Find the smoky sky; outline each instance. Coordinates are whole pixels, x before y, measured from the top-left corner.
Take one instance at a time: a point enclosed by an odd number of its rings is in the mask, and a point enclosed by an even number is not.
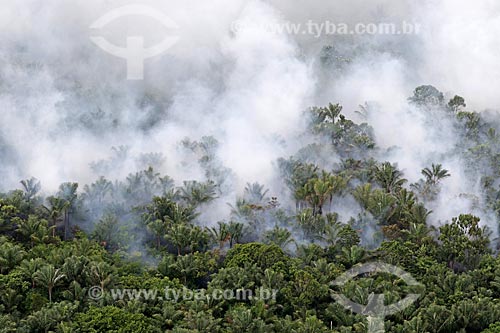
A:
[[[500,45],[500,3],[494,0],[468,1],[463,0],[287,1],[220,0],[210,1],[114,1],[0,0],[0,145],[2,189],[17,187],[20,179],[34,176],[41,180],[45,190],[52,191],[63,181],[90,182],[99,176],[91,166],[93,162],[111,158],[111,147],[128,146],[131,158],[123,160],[103,175],[115,180],[139,168],[136,157],[145,153],[161,153],[165,158],[161,171],[179,180],[203,178],[203,173],[195,163],[189,164],[177,144],[186,137],[196,140],[212,134],[219,142],[218,157],[235,175],[234,187],[237,192],[247,182],[259,181],[271,187],[275,174],[273,160],[294,154],[303,144],[301,135],[306,125],[302,112],[309,107],[334,102],[342,103],[346,115],[360,121],[356,112],[366,101],[377,106],[377,111],[369,116],[379,147],[398,147],[382,157],[398,163],[411,181],[417,181],[420,169],[441,157],[453,176],[444,191],[452,197],[476,186],[463,179],[461,161],[447,153],[446,147],[457,144],[449,124],[439,119],[431,125],[412,111],[406,100],[418,84],[433,84],[451,98],[455,93],[464,96],[471,111],[496,110],[500,105],[497,89],[500,76]],[[100,31],[92,31],[89,27],[94,21],[111,10],[133,3],[148,6],[161,12],[177,23],[179,41],[161,55],[145,60],[144,80],[126,80],[126,62],[103,51],[90,41],[89,36],[98,35],[117,45],[124,46],[128,35],[142,35],[147,45],[153,45],[172,32],[148,17],[125,17],[111,23]],[[352,25],[360,23],[411,23],[420,25],[419,34],[397,35],[321,35],[274,33],[262,28],[273,24],[317,22],[328,22]],[[328,45],[337,57],[349,60],[326,68],[320,57]],[[234,21],[248,22],[253,28],[235,32],[230,29]],[[443,215],[455,213],[455,209],[442,209]]]

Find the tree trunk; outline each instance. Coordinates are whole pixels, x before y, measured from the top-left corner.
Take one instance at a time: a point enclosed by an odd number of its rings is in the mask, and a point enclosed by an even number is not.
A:
[[[68,212],[69,211],[65,210],[64,215],[64,240],[67,240],[67,229],[69,221]]]

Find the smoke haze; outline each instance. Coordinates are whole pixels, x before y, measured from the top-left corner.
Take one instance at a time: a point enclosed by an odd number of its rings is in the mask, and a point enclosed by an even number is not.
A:
[[[367,121],[373,128],[381,159],[396,162],[411,183],[421,178],[420,170],[434,162],[442,163],[451,173],[433,210],[432,220],[436,223],[473,209],[471,201],[459,197],[463,192],[481,197],[477,177],[468,176],[466,167],[452,149],[459,143],[452,123],[438,115],[431,124],[407,100],[417,85],[432,84],[445,93],[447,100],[457,94],[465,97],[468,110],[499,109],[500,48],[497,39],[500,34],[500,3],[496,1],[434,0],[420,1],[394,0],[325,2],[319,0],[298,2],[241,0],[191,1],[135,1],[159,10],[178,24],[179,42],[161,55],[145,61],[144,81],[126,81],[126,62],[103,51],[90,41],[89,36],[100,35],[115,44],[124,46],[127,35],[144,35],[146,45],[154,45],[170,32],[153,20],[141,17],[121,18],[97,32],[89,29],[90,24],[109,11],[132,2],[112,1],[0,0],[0,104],[2,111],[0,126],[1,190],[18,187],[19,180],[33,176],[41,180],[44,190],[52,193],[64,181],[89,183],[102,176],[115,180],[147,167],[143,154],[162,153],[157,171],[170,176],[179,184],[184,180],[204,180],[205,175],[196,158],[180,147],[182,139],[200,140],[204,136],[213,136],[219,143],[216,152],[217,160],[231,171],[227,194],[216,202],[212,215],[227,211],[226,201],[242,191],[247,182],[258,182],[271,189],[270,193],[285,201],[281,186],[275,181],[277,172],[274,161],[293,155],[308,141],[304,111],[311,106],[337,102],[343,105],[345,114],[356,121]],[[420,25],[419,33],[406,35],[323,35],[318,38],[308,34],[271,33],[261,26],[291,22],[304,24],[309,21],[347,23],[413,22]],[[348,60],[332,65],[323,63],[321,57],[326,46],[333,46],[336,57]],[[125,158],[116,158],[111,147],[129,147]],[[237,20],[253,27],[234,32],[230,25]],[[365,118],[357,113],[365,102],[372,106]],[[332,155],[326,163],[332,167],[340,158]],[[494,223],[487,213],[477,212],[488,223]]]

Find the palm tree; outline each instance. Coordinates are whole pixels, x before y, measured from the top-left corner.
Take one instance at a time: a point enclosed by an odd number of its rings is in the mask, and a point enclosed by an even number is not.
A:
[[[176,262],[173,264],[173,268],[174,268],[180,273],[183,278],[184,285],[185,284],[187,284],[188,277],[189,277],[194,273],[195,273],[197,269],[197,265],[192,255],[188,254],[189,255],[179,256],[176,258]]]
[[[75,282],[84,283],[84,273],[87,265],[90,261],[89,257],[83,256],[79,256],[73,255],[73,256],[66,258],[62,267],[62,270],[65,276],[68,281]]]
[[[62,282],[62,280],[65,276],[59,269],[55,269],[53,265],[48,264],[40,268],[35,274],[35,280],[43,286],[47,288],[48,290],[49,302],[52,302],[52,294],[53,288]]]
[[[161,244],[161,238],[166,234],[167,230],[167,225],[164,220],[157,219],[147,224],[147,228],[155,235],[156,241],[156,248],[159,249]]]
[[[118,218],[115,215],[107,214],[96,224],[92,233],[92,238],[98,240],[100,244],[104,246],[107,250],[113,251],[117,250],[122,244],[121,234],[121,230]]]
[[[423,168],[422,173],[426,179],[426,182],[430,184],[435,185],[442,179],[448,177],[452,176],[451,175],[448,171],[449,170],[443,169],[443,168],[441,164],[435,164],[433,163],[431,167],[432,168]]]
[[[176,224],[169,227],[166,235],[164,236],[166,240],[170,241],[174,245],[176,246],[178,255],[181,255],[182,250],[190,244],[190,235],[191,227],[185,223],[179,223],[181,224]]]
[[[323,215],[323,206],[328,199],[331,205],[334,195],[344,190],[347,185],[347,181],[342,177],[333,175],[330,173],[323,171],[320,178],[311,178],[302,188],[297,190],[295,194],[296,199],[305,200],[312,206],[313,212],[315,214]]]
[[[90,185],[85,185],[84,188],[84,195],[83,193],[84,198],[90,200],[90,202],[100,205],[102,204],[105,198],[112,190],[113,184],[105,178],[102,175],[99,179]]]
[[[194,226],[190,228],[189,238],[190,242],[189,241],[189,246],[191,253],[195,252],[196,251],[204,251],[206,250],[209,243],[209,240],[210,236],[206,229],[202,229],[202,228],[198,226]]]
[[[381,189],[377,189],[372,192],[370,199],[368,208],[367,208],[369,212],[383,224],[387,224],[391,220],[394,215],[395,211],[395,206],[396,198],[392,194],[388,193]]]
[[[230,236],[229,243],[231,249],[234,244],[239,242],[243,235],[244,229],[244,224],[232,221],[228,224],[227,230]]]
[[[398,191],[402,188],[403,184],[407,182],[407,180],[401,177],[403,176],[402,172],[388,162],[385,162],[380,165],[375,167],[374,174],[375,180],[377,180],[387,193],[393,193]]]
[[[25,277],[30,279],[32,283],[32,287],[34,290],[36,280],[35,273],[43,266],[44,262],[41,258],[39,258],[33,259],[33,258],[29,260],[23,260],[20,265],[20,271]]]
[[[435,199],[439,193],[440,189],[438,185],[441,180],[447,177],[451,176],[447,170],[442,168],[442,164],[432,164],[431,168],[424,168],[421,172],[425,179],[421,179],[416,183],[409,185],[424,201],[431,201]]]
[[[23,301],[23,295],[16,290],[5,286],[2,289],[2,293],[0,293],[0,301],[2,304],[2,312],[11,314],[15,313],[17,309],[19,304]],[[2,328],[2,332],[5,332],[3,326]]]
[[[297,188],[294,192],[294,197],[296,204],[296,212],[302,210],[303,204],[305,200],[306,202],[306,197],[308,197],[309,193],[309,189],[305,184],[304,186]]]
[[[0,236],[0,274],[5,274],[7,273],[21,262],[24,258],[26,253],[20,245],[15,244],[15,245],[9,242],[4,238]]]
[[[316,237],[320,240],[324,242],[330,246],[335,246],[340,239],[342,235],[341,234],[343,228],[343,224],[338,221],[338,215],[334,214],[328,214],[329,218],[328,219],[328,223],[325,227],[324,232]]]
[[[415,204],[417,205],[413,205],[409,211],[405,211],[404,215],[406,220],[408,220],[410,224],[412,223],[417,224],[421,224],[426,225],[427,220],[428,216],[433,212],[431,210],[427,210],[423,204]]]
[[[323,174],[322,178],[330,184],[331,188],[329,195],[330,208],[331,210],[331,205],[333,200],[333,196],[336,194],[341,193],[347,186],[347,182],[348,184],[349,177],[345,178],[339,175],[333,175],[329,173],[325,172],[323,172]]]
[[[280,289],[281,286],[285,284],[284,278],[284,274],[280,272],[277,272],[272,269],[267,268],[269,269],[265,269],[264,273],[261,280],[262,281],[262,285],[264,288],[273,289]]]
[[[432,240],[430,233],[432,229],[429,228],[424,224],[411,223],[409,229],[407,230],[403,230],[403,233],[406,234],[409,240],[419,245],[431,240]]]
[[[89,267],[87,271],[87,275],[90,279],[92,283],[99,284],[102,292],[106,286],[111,282],[113,278],[113,273],[112,275],[113,269],[109,264],[105,262],[94,262],[89,265]]]
[[[255,318],[251,310],[243,307],[235,307],[229,313],[231,324],[229,332],[253,332],[258,333],[265,332],[263,320],[259,318]]]
[[[172,199],[165,196],[155,196],[150,204],[145,206],[146,211],[144,214],[144,219],[148,221],[152,221],[158,219],[163,220],[172,213],[171,212],[176,204]]]
[[[290,244],[295,242],[289,230],[284,228],[280,228],[279,226],[275,226],[272,230],[267,231],[264,235],[264,239],[265,243],[272,243],[277,245],[281,248],[284,249]]]
[[[313,316],[309,316],[304,320],[306,321],[301,321],[297,330],[295,331],[298,333],[324,333],[329,331],[323,322],[314,315]]]
[[[244,191],[244,199],[251,204],[253,204],[257,205],[262,204],[267,201],[266,198],[266,194],[267,194],[269,190],[265,189],[264,190],[264,185],[260,185],[260,184],[256,182],[254,183],[247,183],[245,188]]]
[[[312,111],[315,117],[314,122],[318,127],[325,124],[332,124],[336,122],[342,110],[342,106],[339,104],[333,104],[329,103],[328,107],[314,108],[313,107]]]
[[[48,213],[49,217],[51,221],[52,237],[55,237],[55,233],[57,226],[58,222],[62,221],[62,216],[66,209],[68,208],[69,204],[67,201],[61,198],[51,196],[47,198],[51,208],[44,206],[45,209]]]
[[[171,330],[176,324],[178,322],[182,320],[184,316],[184,311],[180,310],[173,304],[165,303],[162,308],[161,313],[156,313],[151,316],[164,326]]]
[[[360,185],[353,190],[352,193],[353,196],[364,209],[366,209],[370,206],[370,202],[372,191],[372,185],[368,183],[367,184],[361,185]]]
[[[301,211],[296,217],[298,223],[300,227],[304,230],[307,237],[311,238],[313,242],[316,236],[324,230],[325,223],[325,219],[320,215],[315,214],[311,208],[308,208]]]
[[[41,186],[40,181],[33,177],[32,178],[24,180],[20,182],[23,187],[24,193],[25,191],[25,199],[29,202],[37,195],[41,188]]]
[[[357,263],[359,263],[365,256],[365,249],[359,246],[355,245],[348,248],[342,248],[341,261],[343,263],[347,266],[345,267],[351,267]]]
[[[198,214],[194,212],[194,207],[190,206],[184,207],[174,202],[169,208],[168,214],[162,218],[170,225],[178,224],[187,223],[195,219]]]
[[[183,186],[179,190],[179,194],[180,198],[184,200],[189,205],[195,207],[201,204],[209,202],[217,198],[216,193],[216,185],[213,181],[209,181],[202,183],[195,181],[184,181]]]
[[[48,222],[33,215],[30,215],[27,220],[16,218],[16,222],[17,226],[16,232],[22,235],[23,238],[29,240],[31,249],[36,242],[41,242],[45,241],[48,237]]]
[[[26,319],[23,326],[23,331],[26,330],[30,332],[52,332],[56,331],[61,332],[69,332],[73,331],[70,326],[69,322],[71,317],[77,312],[78,305],[64,300],[63,302],[50,304],[49,306],[43,306],[40,310],[32,312]]]
[[[297,195],[298,193],[310,179],[318,177],[317,173],[319,168],[315,165],[301,162],[293,158],[287,159],[280,158],[278,161],[279,168],[285,183],[291,192]],[[296,211],[299,211],[301,209],[300,205],[302,200],[304,200],[305,195],[297,197],[296,195]]]
[[[70,214],[72,214],[74,209],[74,205],[76,201],[77,197],[77,193],[76,192],[78,188],[78,183],[62,183],[59,188],[59,197],[60,197],[67,202],[63,211],[64,213],[64,240],[68,239],[68,231],[70,223]]]
[[[318,180],[313,180],[312,187],[311,195],[309,197],[311,201],[310,202],[313,206],[313,214],[318,213],[316,214],[322,215],[323,206],[327,199],[331,196],[334,191],[333,185],[328,180],[320,179],[316,179]]]
[[[210,228],[209,230],[211,234],[213,239],[219,244],[219,248],[221,251],[223,247],[225,243],[231,239],[231,235],[228,229],[228,224],[224,222],[220,221],[216,224],[219,226]]]

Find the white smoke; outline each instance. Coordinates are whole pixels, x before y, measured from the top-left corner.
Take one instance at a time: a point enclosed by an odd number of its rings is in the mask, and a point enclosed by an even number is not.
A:
[[[103,52],[90,41],[90,24],[108,11],[133,2],[127,1],[109,1],[3,0],[0,6],[0,102],[2,113],[0,124],[0,146],[3,160],[1,189],[13,188],[21,179],[36,176],[47,190],[53,192],[62,181],[90,182],[97,177],[90,166],[92,162],[109,157],[111,146],[130,146],[131,157],[105,176],[119,179],[136,168],[135,158],[142,153],[161,152],[166,158],[162,172],[178,180],[203,178],[203,172],[196,163],[185,164],[177,143],[186,137],[196,140],[211,134],[220,142],[218,157],[236,176],[234,191],[239,192],[246,182],[272,183],[275,176],[273,163],[278,157],[292,155],[302,143],[296,141],[306,122],[301,113],[309,106],[339,101],[349,117],[362,121],[354,111],[367,101],[379,107],[367,119],[374,128],[377,143],[381,148],[400,147],[384,157],[398,164],[412,182],[419,178],[420,169],[435,161],[451,171],[452,177],[445,181],[444,198],[457,198],[461,192],[474,191],[457,159],[448,155],[448,148],[456,144],[451,127],[443,118],[430,125],[406,102],[413,88],[421,84],[432,84],[448,94],[459,94],[465,97],[470,109],[498,108],[500,104],[496,91],[500,74],[500,46],[495,42],[500,33],[500,3],[490,0],[475,2],[451,0],[415,2],[396,0],[326,2],[317,0],[297,4],[282,0],[267,1],[243,0],[136,1],[163,12],[179,25],[179,42],[164,54],[146,61],[144,81],[126,81],[126,61]],[[417,35],[314,36],[303,34],[270,33],[265,27],[274,24],[328,21],[340,23],[416,22],[422,27]],[[159,41],[169,31],[143,18],[123,18],[99,33],[116,45],[123,45],[127,34],[142,34],[150,46]],[[341,69],[328,71],[318,60],[321,48],[329,44],[350,60]],[[233,21],[245,22],[254,28],[232,33],[230,28]],[[445,210],[446,199],[438,211],[454,213],[468,207],[456,200],[456,210]]]

